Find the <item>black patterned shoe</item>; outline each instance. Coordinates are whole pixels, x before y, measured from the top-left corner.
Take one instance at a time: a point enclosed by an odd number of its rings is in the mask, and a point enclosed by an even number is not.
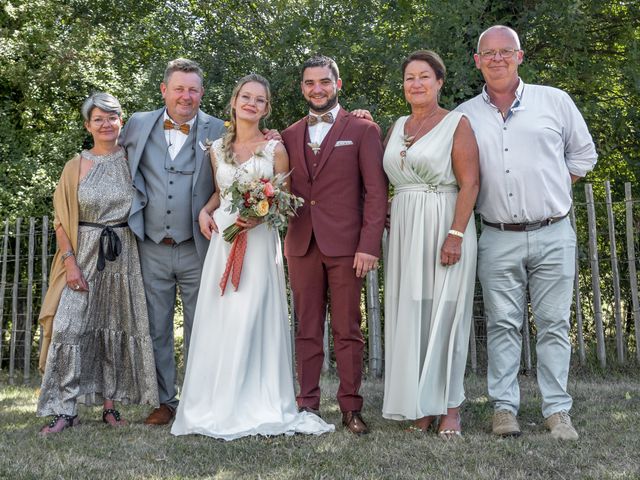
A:
[[[119,411],[115,409],[103,409],[102,419],[104,423],[114,427],[126,425],[127,424],[126,420],[122,419]],[[110,422],[107,418],[110,414],[113,418],[115,422]]]
[[[80,423],[77,415],[71,416],[69,415],[59,414],[53,416],[50,423],[41,428],[39,432],[40,435],[47,435],[53,433],[59,433],[68,428],[74,427]]]

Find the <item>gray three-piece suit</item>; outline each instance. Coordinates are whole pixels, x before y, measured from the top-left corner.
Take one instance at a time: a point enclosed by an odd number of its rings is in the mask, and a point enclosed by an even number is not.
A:
[[[129,226],[138,238],[140,257],[156,365],[160,403],[176,406],[176,369],[174,355],[173,318],[177,284],[180,289],[184,313],[184,331],[185,361],[188,347],[203,263],[209,243],[199,230],[198,214],[213,192],[214,188],[211,165],[204,148],[206,140],[215,140],[224,134],[224,125],[222,121],[199,111],[196,120],[182,148],[172,161],[163,127],[165,107],[154,111],[135,113],[124,126],[120,143],[126,150],[135,191],[129,218]]]

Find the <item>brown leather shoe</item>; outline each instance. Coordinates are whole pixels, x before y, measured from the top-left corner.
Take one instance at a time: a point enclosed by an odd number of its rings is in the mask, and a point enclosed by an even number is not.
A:
[[[349,411],[347,412],[343,412],[342,419],[342,423],[348,430],[357,435],[369,434],[369,429],[361,416],[360,412],[356,411]]]
[[[149,415],[144,422],[144,424],[151,425],[168,425],[175,416],[175,409],[166,404],[161,404],[158,408],[154,409]]]

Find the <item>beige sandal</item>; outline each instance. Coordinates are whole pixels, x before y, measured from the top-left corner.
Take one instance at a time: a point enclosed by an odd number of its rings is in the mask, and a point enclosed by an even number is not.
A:
[[[424,433],[428,432],[431,428],[435,428],[435,426],[438,416],[426,416],[415,420],[414,422],[405,429],[405,431],[410,432],[415,432]],[[421,425],[417,422],[424,421],[425,425]]]
[[[445,440],[449,440],[462,437],[461,428],[461,418],[460,413],[458,408],[447,409],[447,415],[441,417],[440,425],[438,431],[438,436]],[[445,424],[448,418],[455,415],[455,428],[447,428]],[[452,410],[455,412],[450,412]]]

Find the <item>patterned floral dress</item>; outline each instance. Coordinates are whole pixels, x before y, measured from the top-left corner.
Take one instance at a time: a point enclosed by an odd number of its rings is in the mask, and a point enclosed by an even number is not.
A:
[[[75,415],[78,402],[89,404],[101,404],[106,398],[123,403],[158,404],[157,386],[154,359],[136,241],[126,224],[133,195],[128,163],[123,150],[114,153],[97,156],[83,150],[82,157],[93,162],[91,169],[78,185],[79,225],[76,261],[89,286],[89,291],[75,291],[65,286],[53,323],[53,332],[38,404],[37,416],[45,416],[58,414]],[[121,253],[113,261],[105,260],[103,270],[98,270],[98,264],[101,236],[104,240],[104,226],[110,226],[121,242]]]

